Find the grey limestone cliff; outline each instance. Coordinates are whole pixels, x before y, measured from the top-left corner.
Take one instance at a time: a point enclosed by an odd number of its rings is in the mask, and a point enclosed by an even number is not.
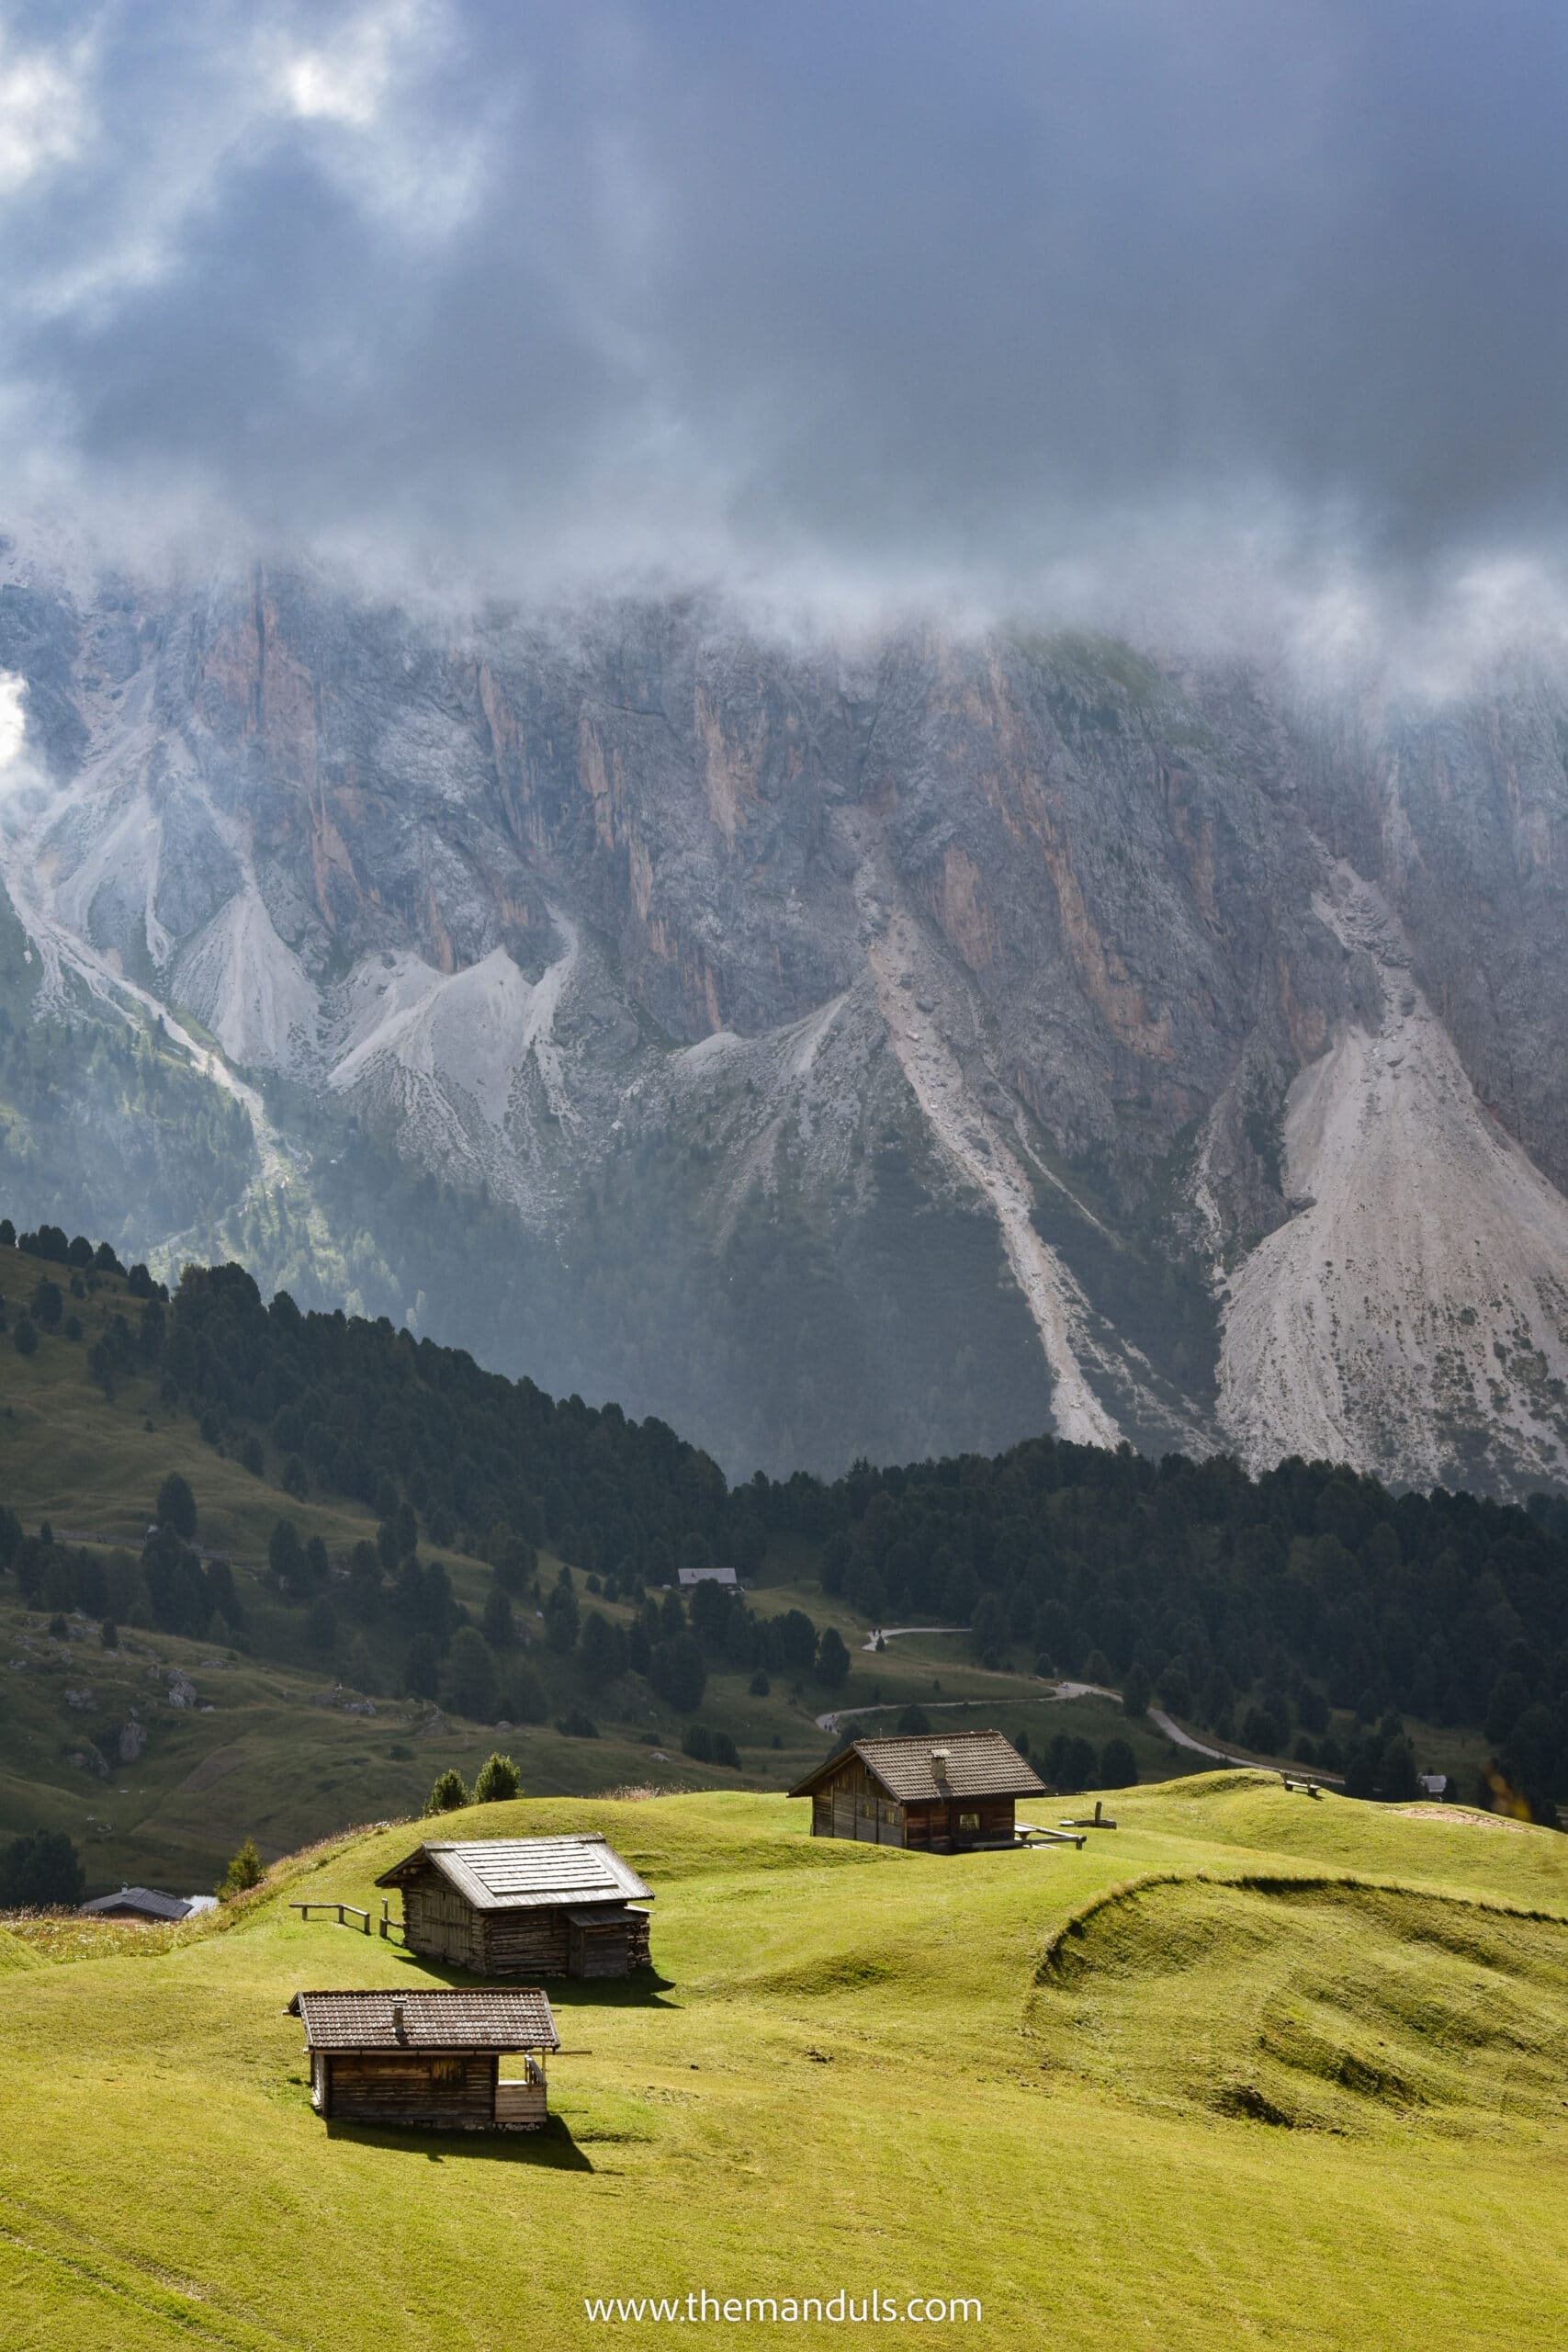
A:
[[[738,1470],[998,1445],[1043,1424],[1104,1443],[1332,1453],[1396,1478],[1452,1477],[1510,1491],[1562,1476],[1568,1442],[1568,1177],[1565,684],[1517,666],[1461,703],[1302,705],[1237,670],[1191,673],[1103,640],[909,630],[854,650],[768,641],[701,598],[434,621],[266,570],[182,588],[67,583],[14,547],[0,588],[0,665],[28,681],[28,759],[5,806],[6,1037],[56,1040],[54,1098],[20,1103],[20,1046],[9,1046],[12,1214],[64,1216],[50,1123],[152,1136],[177,1180],[108,1202],[87,1151],[72,1217],[164,1259],[232,1248],[304,1299],[390,1312],[504,1366],[674,1421]],[[113,1033],[151,1040],[179,1113],[94,1080]]]

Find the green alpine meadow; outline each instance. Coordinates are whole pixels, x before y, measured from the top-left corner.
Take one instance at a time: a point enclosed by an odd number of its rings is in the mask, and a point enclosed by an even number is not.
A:
[[[624,1983],[551,1987],[562,2050],[548,2061],[550,2122],[536,2135],[420,2134],[321,2121],[312,2110],[299,2024],[284,2011],[299,1988],[412,1988],[432,1977],[390,1942],[289,1905],[330,1896],[379,1915],[375,1878],[416,1841],[411,1823],[356,1830],[276,1863],[257,1888],[192,1926],[80,1934],[26,1920],[1,1937],[5,2338],[17,2347],[558,2345],[680,2340],[694,2324],[589,2316],[590,2306],[676,2300],[966,2301],[979,2312],[944,2324],[958,2342],[1404,2347],[1421,2335],[1450,2350],[1554,2343],[1568,2294],[1568,1864],[1558,1835],[1461,1810],[1287,1794],[1277,1778],[1236,1770],[1118,1792],[1086,1845],[942,1858],[810,1838],[800,1803],[740,1791],[622,1800],[535,1798],[452,1815],[441,1832],[468,1840],[602,1830],[652,1888],[652,1972]],[[830,2343],[843,2328],[761,2312],[752,2322],[694,2324],[713,2342]]]

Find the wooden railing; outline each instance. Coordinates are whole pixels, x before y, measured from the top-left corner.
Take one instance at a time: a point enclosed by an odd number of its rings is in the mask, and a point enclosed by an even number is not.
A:
[[[543,2069],[530,2057],[524,2055],[522,2059],[525,2074],[522,2079],[497,2081],[495,2093],[494,2119],[497,2123],[514,2122],[544,2122],[547,2113],[547,2085]]]
[[[338,1924],[347,1926],[349,1914],[363,1924],[358,1931],[369,1936],[370,1930],[370,1916],[368,1911],[346,1903],[329,1899],[314,1899],[308,1901],[291,1901],[288,1906],[298,1911],[306,1921],[312,1911],[335,1913]]]

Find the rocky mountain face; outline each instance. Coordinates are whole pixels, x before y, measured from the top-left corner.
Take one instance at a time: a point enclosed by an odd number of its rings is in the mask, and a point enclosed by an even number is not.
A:
[[[164,1261],[230,1249],[303,1301],[388,1313],[509,1370],[670,1419],[739,1472],[995,1447],[1043,1424],[1093,1442],[1341,1457],[1390,1477],[1528,1490],[1568,1468],[1567,684],[1521,667],[1461,705],[1302,707],[1240,671],[1183,673],[1107,641],[908,633],[855,652],[766,641],[703,601],[607,606],[548,627],[509,612],[437,624],[271,571],[174,591],[79,577],[13,546],[0,588],[0,668],[27,680],[28,747],[6,776],[0,949],[0,1152],[10,1213],[80,1224]]]

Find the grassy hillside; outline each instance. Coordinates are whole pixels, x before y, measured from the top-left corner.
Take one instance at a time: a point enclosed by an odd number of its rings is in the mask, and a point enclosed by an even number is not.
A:
[[[62,1943],[41,1929],[0,1936],[7,1994],[0,2024],[0,2259],[7,2349],[164,2346],[549,2346],[660,2340],[660,2328],[588,2324],[584,2295],[978,2297],[962,2340],[992,2345],[1344,2347],[1541,2348],[1560,2343],[1568,2270],[1568,1847],[1547,1831],[1288,1794],[1253,1774],[1220,1774],[1116,1795],[1117,1828],[1072,1849],[942,1859],[809,1839],[800,1806],[742,1792],[630,1804],[534,1801],[457,1816],[458,1836],[603,1826],[655,1888],[652,1983],[559,1988],[550,2130],[498,2143],[324,2126],[309,2109],[299,2026],[282,2012],[296,1987],[429,1982],[409,1955],[287,1911],[301,1890],[360,1901],[416,1832],[389,1826],[293,1860],[215,1927]],[[718,2341],[840,2341],[841,2329],[778,2324],[712,2331]]]

